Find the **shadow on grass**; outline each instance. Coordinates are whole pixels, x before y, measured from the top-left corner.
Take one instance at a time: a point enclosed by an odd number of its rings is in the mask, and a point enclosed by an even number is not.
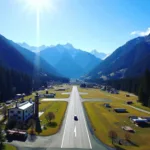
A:
[[[143,123],[138,124],[139,127],[144,128],[150,128],[150,124],[145,122]]]
[[[46,125],[52,128],[54,128],[58,125],[57,122],[50,122]]]

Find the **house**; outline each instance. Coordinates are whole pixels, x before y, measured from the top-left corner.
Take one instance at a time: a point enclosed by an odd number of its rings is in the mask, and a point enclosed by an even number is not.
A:
[[[19,121],[25,121],[32,117],[34,114],[34,109],[35,111],[34,106],[34,101],[33,103],[31,99],[30,101],[26,101],[21,103],[16,102],[16,106],[13,108],[8,109],[8,118],[11,119],[9,118],[14,118],[18,120]]]
[[[125,108],[114,108],[114,111],[118,113],[126,113],[127,112]]]
[[[17,140],[21,140],[25,141],[27,139],[28,133],[26,131],[16,130],[7,130],[6,134],[7,132],[7,137],[6,135],[7,139],[12,139],[12,138]]]
[[[135,125],[143,127],[147,125],[148,121],[147,119],[144,119],[140,117],[136,118],[138,119],[131,119],[131,120]]]
[[[142,117],[143,119],[147,119],[147,122],[150,122],[150,117]]]
[[[126,97],[130,97],[130,95],[128,94],[126,94]]]
[[[126,131],[134,133],[135,131],[129,126],[122,126],[122,129]]]
[[[134,103],[132,101],[128,101],[127,100],[126,104],[130,105]]]
[[[111,108],[110,104],[106,103],[105,102],[104,107],[109,108]]]
[[[45,94],[44,97],[49,98],[54,98],[56,94],[55,93],[51,93],[49,94]]]
[[[7,105],[14,103],[13,102],[13,100],[9,100],[4,103]]]

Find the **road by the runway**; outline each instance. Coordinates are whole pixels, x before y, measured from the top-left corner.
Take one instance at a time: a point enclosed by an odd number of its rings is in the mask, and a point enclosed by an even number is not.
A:
[[[92,149],[91,141],[89,135],[89,134],[86,123],[83,111],[83,109],[80,98],[77,88],[77,87],[74,86],[72,90],[72,92],[70,98],[70,103],[68,107],[67,117],[66,120],[63,136],[62,141],[61,148],[83,148]],[[78,121],[74,121],[74,115],[77,115],[78,119]]]

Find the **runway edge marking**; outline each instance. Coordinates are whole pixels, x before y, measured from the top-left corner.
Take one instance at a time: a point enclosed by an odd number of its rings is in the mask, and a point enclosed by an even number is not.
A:
[[[61,146],[62,149],[63,147],[64,138],[65,134],[66,126],[69,114],[68,115],[69,105],[72,105],[70,104],[71,102],[70,100],[68,107],[66,120],[64,130],[62,141]],[[71,99],[72,93],[71,91],[70,99]],[[72,90],[73,92],[73,87]]]
[[[89,135],[86,122],[85,120],[85,116],[83,112],[83,107],[81,102],[80,101],[81,104],[83,117],[84,118],[84,122],[86,129],[87,133],[90,146],[91,150],[92,148],[92,147]],[[80,100],[81,98],[79,94]]]

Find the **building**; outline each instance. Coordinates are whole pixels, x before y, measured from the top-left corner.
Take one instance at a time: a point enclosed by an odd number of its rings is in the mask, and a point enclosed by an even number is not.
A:
[[[122,108],[114,108],[114,111],[118,113],[126,113],[128,111],[126,109]]]
[[[35,107],[34,102],[33,103],[30,99],[30,101],[26,101],[21,103],[16,102],[16,106],[13,108],[8,109],[8,116],[9,120],[10,118],[14,118],[18,120],[19,121],[25,121],[32,117],[33,116],[35,111]]]
[[[51,93],[49,94],[45,94],[44,97],[47,98],[54,98],[56,94],[55,93]]]

